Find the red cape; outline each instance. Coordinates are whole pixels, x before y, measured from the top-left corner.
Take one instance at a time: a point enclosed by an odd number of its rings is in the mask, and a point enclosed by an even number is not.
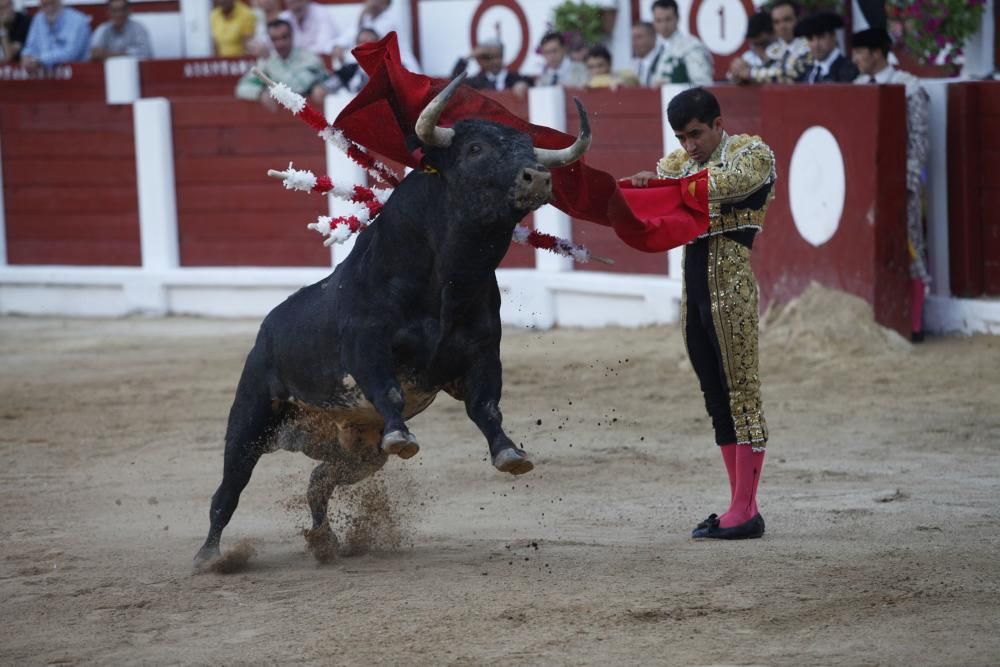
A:
[[[685,178],[653,181],[648,188],[634,188],[623,182],[617,183],[609,173],[586,166],[586,156],[574,164],[553,170],[553,205],[573,217],[612,227],[618,236],[631,247],[648,252],[660,252],[682,245],[708,231],[707,179],[704,172]],[[414,135],[414,125],[422,110],[448,83],[407,71],[401,64],[395,32],[380,41],[359,46],[352,52],[371,79],[333,122],[348,138],[376,153],[415,169],[420,169],[419,158],[407,149],[405,137]],[[464,118],[479,118],[499,123],[529,134],[536,147],[558,149],[571,145],[575,138],[562,132],[529,123],[513,115],[501,105],[467,86],[459,86],[438,121],[442,127],[448,127]]]

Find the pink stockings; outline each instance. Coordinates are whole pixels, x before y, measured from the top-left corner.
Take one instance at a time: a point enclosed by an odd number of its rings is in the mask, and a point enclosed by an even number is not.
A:
[[[758,514],[756,495],[764,460],[764,451],[754,452],[750,445],[725,444],[720,447],[729,478],[731,494],[731,506],[719,519],[721,528],[728,528],[745,523]]]

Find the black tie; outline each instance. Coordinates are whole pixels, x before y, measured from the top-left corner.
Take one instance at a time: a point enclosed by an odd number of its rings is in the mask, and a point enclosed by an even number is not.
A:
[[[868,83],[871,84],[876,84],[877,82],[876,78],[873,76],[869,76],[869,80]]]
[[[810,77],[810,83],[814,83],[820,80],[821,76],[821,69],[818,64],[814,66],[812,73]]]

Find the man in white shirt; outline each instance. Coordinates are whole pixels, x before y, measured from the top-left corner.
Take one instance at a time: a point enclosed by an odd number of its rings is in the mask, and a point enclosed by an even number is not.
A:
[[[336,59],[340,59],[345,50],[350,46],[352,36],[340,29],[329,10],[308,0],[286,0],[287,10],[279,16],[293,25],[293,46],[319,55],[331,55]]]
[[[539,86],[583,87],[589,79],[589,74],[584,64],[574,61],[568,56],[565,41],[561,33],[551,32],[543,36],[540,47],[540,51],[545,61],[545,65],[534,85]]]
[[[658,42],[664,47],[663,55],[659,60],[652,81],[654,85],[669,83],[691,83],[697,85],[710,85],[714,78],[714,68],[711,54],[705,45],[696,37],[682,32],[678,29],[679,13],[676,0],[657,0],[652,4],[653,26],[658,35]]]
[[[632,68],[641,86],[652,86],[653,77],[664,51],[664,46],[658,42],[655,30],[652,24],[647,22],[640,22],[632,26],[632,51],[633,57]]]

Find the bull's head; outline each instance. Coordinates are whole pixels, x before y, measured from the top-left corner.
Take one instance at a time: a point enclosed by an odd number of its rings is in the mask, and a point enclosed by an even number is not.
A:
[[[438,120],[448,101],[464,78],[464,74],[457,77],[425,107],[415,125],[417,137],[423,142],[428,162],[441,172],[442,176],[477,210],[494,210],[500,204],[522,215],[547,203],[551,195],[551,175],[548,169],[568,165],[580,159],[589,146],[591,138],[589,125],[585,110],[579,100],[575,100],[580,118],[580,134],[572,146],[557,150],[535,148],[527,134],[497,123],[481,120],[461,120],[450,129],[438,126]]]

